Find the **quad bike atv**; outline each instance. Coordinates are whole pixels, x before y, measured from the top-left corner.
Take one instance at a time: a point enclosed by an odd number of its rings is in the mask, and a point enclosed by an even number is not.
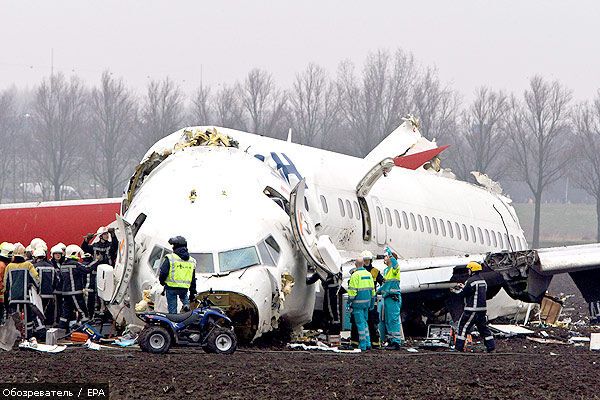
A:
[[[187,312],[176,314],[168,314],[156,312],[146,312],[136,314],[147,324],[138,337],[138,341],[142,351],[159,354],[166,353],[173,346],[201,346],[206,353],[231,354],[237,349],[237,339],[233,329],[232,321],[224,313],[220,308],[216,307],[205,297],[198,308]]]

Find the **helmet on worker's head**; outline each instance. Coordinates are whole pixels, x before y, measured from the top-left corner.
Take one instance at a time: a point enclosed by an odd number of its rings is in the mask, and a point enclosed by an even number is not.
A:
[[[96,233],[96,235],[100,236],[101,235],[105,233],[108,233],[108,227],[104,226],[100,226],[102,227],[99,227]]]
[[[187,242],[185,238],[181,236],[176,236],[169,239],[168,243],[173,246],[173,248],[183,247],[187,247]]]
[[[38,247],[33,250],[33,254],[32,254],[34,258],[44,257],[46,256],[46,252],[42,247]]]
[[[82,259],[86,261],[91,261],[93,258],[93,256],[89,253],[84,253]]]
[[[83,255],[83,251],[78,245],[72,244],[68,246],[67,245],[65,252],[66,257],[72,259],[79,260]]]
[[[363,258],[363,260],[367,259],[372,260],[374,258],[372,253],[370,251],[366,250],[361,253],[361,258]]]
[[[46,243],[43,239],[39,238],[35,238],[31,240],[30,247],[34,250],[38,248],[42,248],[45,251],[49,250],[48,249],[48,247]]]
[[[28,245],[25,249],[26,253],[32,253],[33,251],[33,249],[31,245]]]
[[[6,258],[8,259],[12,258],[15,247],[12,243],[6,242],[4,242],[0,244],[0,257]]]
[[[65,253],[67,247],[64,243],[60,242],[55,246],[57,246],[62,249],[62,252]]]
[[[472,261],[467,264],[467,270],[468,268],[471,272],[475,272],[482,271],[483,268],[482,268],[481,264],[480,264],[476,262]]]
[[[16,243],[14,249],[13,253],[13,257],[18,257],[25,258],[26,249],[25,248],[21,243]]]
[[[64,254],[64,250],[62,246],[60,246],[60,243],[51,248],[51,254]]]

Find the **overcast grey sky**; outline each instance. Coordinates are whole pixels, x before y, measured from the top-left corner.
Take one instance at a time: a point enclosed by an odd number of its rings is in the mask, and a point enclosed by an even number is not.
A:
[[[512,91],[522,92],[530,75],[538,73],[561,81],[573,90],[576,99],[591,98],[600,86],[600,3],[596,1],[360,1],[148,1],[0,1],[0,89],[11,85],[32,86],[50,72],[50,48],[54,48],[54,70],[76,73],[87,81],[97,82],[102,70],[108,68],[125,79],[140,92],[150,77],[160,78],[169,75],[189,93],[198,85],[202,77],[207,83],[234,82],[255,66],[270,70],[281,85],[291,84],[295,74],[310,62],[321,64],[334,74],[338,63],[346,57],[360,63],[368,52],[379,48],[394,49],[399,47],[412,52],[421,63],[437,65],[442,78],[468,97],[475,88],[483,84]]]

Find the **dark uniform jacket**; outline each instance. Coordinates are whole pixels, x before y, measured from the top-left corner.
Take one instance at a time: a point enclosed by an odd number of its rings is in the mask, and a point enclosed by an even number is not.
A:
[[[34,262],[34,266],[38,273],[40,281],[39,292],[41,298],[53,298],[57,289],[59,288],[60,281],[59,276],[59,272],[55,266],[48,261],[44,259],[44,260]]]
[[[369,266],[365,265],[364,267],[372,276],[375,283],[375,287],[377,288],[379,286],[383,285],[384,281],[384,278],[380,271],[371,264]]]
[[[86,277],[90,270],[90,269],[84,266],[75,260],[71,259],[68,259],[60,265],[60,278],[61,284],[60,291],[62,295],[69,295],[82,294],[86,284]]]
[[[29,289],[31,285],[38,287],[39,281],[39,276],[32,263],[25,261],[20,262],[12,262],[6,266],[4,279],[5,297],[5,301],[11,303],[31,303],[31,299],[29,297]]]
[[[462,290],[462,293],[464,297],[464,311],[486,311],[487,309],[486,297],[487,293],[487,283],[481,276],[479,273],[475,273],[466,281]]]
[[[84,239],[81,247],[83,251],[92,255],[96,261],[98,259],[98,265],[105,264],[114,265],[118,249],[118,241],[115,235],[111,235],[112,239],[111,241],[104,241],[101,239],[96,242],[90,245],[87,240]]]
[[[86,261],[82,262],[82,265],[86,267],[89,271],[89,274],[87,275],[86,282],[86,288],[91,291],[96,291],[97,273],[97,267],[100,263],[99,262],[94,260],[95,261]]]

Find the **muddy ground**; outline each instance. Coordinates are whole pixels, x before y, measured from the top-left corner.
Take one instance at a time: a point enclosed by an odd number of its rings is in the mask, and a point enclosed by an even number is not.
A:
[[[110,384],[111,398],[159,399],[163,398],[212,399],[374,399],[378,398],[429,399],[600,399],[600,352],[591,353],[585,346],[537,344],[523,338],[499,339],[497,353],[487,355],[481,352],[460,354],[443,351],[424,351],[411,353],[404,349],[397,352],[375,351],[360,355],[244,348],[230,356],[207,355],[200,350],[178,349],[164,356],[144,354],[137,350],[104,350],[99,351],[71,348],[60,354],[51,355],[22,351],[4,352],[0,354],[2,365],[1,382],[106,382]],[[586,314],[585,304],[578,296],[567,300],[566,308],[573,308],[574,319]],[[555,292],[574,293],[566,280],[553,285]],[[548,331],[552,334],[569,336],[568,331]]]

